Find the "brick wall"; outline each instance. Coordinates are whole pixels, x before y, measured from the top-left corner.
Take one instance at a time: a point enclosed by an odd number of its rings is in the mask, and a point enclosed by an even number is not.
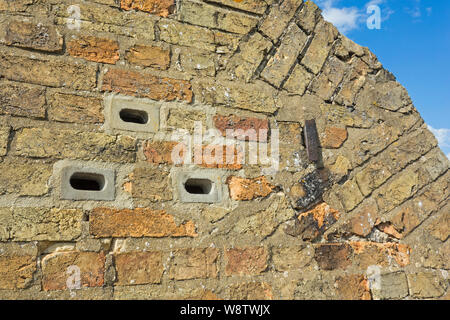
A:
[[[74,1],[0,0],[0,299],[405,299],[448,298],[449,224],[449,164],[403,88],[368,49],[353,43],[325,21],[313,1],[291,0],[175,0],[106,0]],[[180,144],[170,135],[180,129],[189,136],[199,122],[205,131],[215,129],[216,143],[197,146],[192,155],[209,153],[199,164],[174,161],[172,154]],[[90,168],[91,181],[109,187],[106,198],[88,198],[83,190],[71,199],[63,195],[68,183],[64,168]],[[189,179],[214,181],[216,190],[212,200],[194,201],[180,191]],[[279,140],[279,167],[273,171],[267,162],[250,163],[248,152],[253,145],[270,147],[274,140]],[[308,160],[304,130],[306,120],[315,119],[320,142],[320,161]],[[117,126],[116,105],[137,109],[128,116],[139,118],[142,112],[150,111],[149,127]],[[105,182],[91,175],[101,169],[112,173]],[[231,153],[232,163],[214,162]],[[259,132],[253,136],[244,135],[249,128]],[[231,147],[216,142],[239,142]],[[235,136],[227,136],[227,130],[237,130]]]

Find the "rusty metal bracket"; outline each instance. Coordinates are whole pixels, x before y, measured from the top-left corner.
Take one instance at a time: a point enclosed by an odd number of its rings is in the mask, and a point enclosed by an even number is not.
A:
[[[305,123],[305,131],[304,131],[306,147],[307,153],[309,160],[315,162],[319,161],[319,141],[315,120],[313,119],[311,120],[306,120]]]

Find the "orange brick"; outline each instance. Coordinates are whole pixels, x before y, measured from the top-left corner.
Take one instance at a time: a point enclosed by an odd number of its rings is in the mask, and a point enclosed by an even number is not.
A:
[[[134,10],[132,9],[138,10],[165,17],[174,12],[175,6],[175,0],[121,0],[121,8],[127,10]]]
[[[158,237],[196,237],[195,226],[193,222],[189,221],[177,226],[173,216],[167,213],[163,210],[153,210],[145,208],[124,209],[96,208],[92,210],[90,217],[90,233],[97,238],[106,237]]]
[[[371,300],[371,294],[369,286],[369,282],[364,275],[346,275],[338,278],[336,282],[337,286],[337,290],[339,297],[339,299],[344,300]]]
[[[217,262],[219,250],[218,249],[212,248],[199,248],[193,249],[189,248],[187,249],[179,249],[174,251],[169,272],[169,278],[177,280],[197,279],[216,278],[218,274]]]
[[[161,78],[148,74],[144,74],[132,71],[114,69],[110,69],[104,76],[102,90],[114,92],[141,97],[146,97],[155,100],[164,100],[168,101],[179,100],[183,100],[188,102],[192,102],[193,94],[190,82],[189,81],[166,78]]]
[[[346,128],[328,127],[325,130],[325,135],[323,139],[322,146],[323,148],[334,149],[340,148],[345,141],[347,140],[348,134]]]
[[[33,275],[36,270],[36,257],[29,255],[20,255],[16,256],[0,256],[0,289],[21,289],[26,288],[33,279]]]
[[[86,36],[81,38],[70,41],[67,45],[67,50],[69,54],[75,57],[79,57],[91,61],[103,63],[114,64],[119,60],[119,44],[115,41],[107,39],[103,39],[90,36]]]
[[[120,253],[115,255],[115,262],[117,273],[117,285],[130,285],[149,284],[160,283],[164,270],[162,260],[162,253],[158,251],[154,252],[136,252]]]
[[[212,145],[202,146],[203,158],[203,163],[200,165],[207,168],[224,168],[230,170],[239,170],[242,168],[242,164],[244,160],[243,155],[236,147],[231,145],[229,146]],[[216,151],[222,149],[222,156],[218,155],[216,156]],[[227,156],[230,157],[230,163],[227,163]],[[232,155],[232,157],[229,156]]]
[[[172,153],[175,147],[180,144],[177,142],[171,142],[159,141],[155,142],[147,141],[143,143],[143,152],[145,157],[148,162],[156,164],[173,164]],[[181,151],[179,155],[181,159],[183,156],[183,152]]]
[[[43,277],[42,282],[44,291],[53,290],[63,290],[68,289],[67,282],[72,283],[70,277],[76,277],[76,270],[79,269],[79,278],[81,287],[100,287],[104,285],[105,262],[105,256],[103,252],[99,253],[91,252],[80,252],[74,251],[72,252],[56,252],[45,256],[42,260],[42,269]]]
[[[251,200],[258,197],[264,197],[270,194],[273,190],[274,186],[270,184],[264,176],[252,179],[248,179],[234,176],[228,177],[227,184],[229,185],[230,195],[233,200]]]
[[[267,269],[267,263],[268,255],[266,249],[262,247],[251,247],[249,248],[236,248],[228,249],[225,254],[227,261],[225,272],[227,276],[234,275],[255,275],[259,274]]]

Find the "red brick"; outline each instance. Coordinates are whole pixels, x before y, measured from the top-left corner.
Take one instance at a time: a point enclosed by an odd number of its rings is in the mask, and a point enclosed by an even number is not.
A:
[[[68,289],[67,284],[69,277],[74,276],[74,273],[70,273],[68,268],[74,266],[79,268],[80,272],[80,281],[81,287],[100,287],[104,285],[105,262],[105,256],[103,252],[99,253],[91,252],[80,252],[75,251],[71,252],[56,252],[45,256],[42,260],[42,269],[43,277],[42,282],[44,291],[55,290],[63,290]]]
[[[141,97],[145,97],[156,100],[164,100],[168,101],[179,100],[183,100],[188,102],[192,102],[193,95],[190,82],[189,81],[158,77],[148,74],[144,74],[132,71],[114,69],[110,69],[104,76],[102,90],[114,92]]]
[[[227,262],[225,273],[227,276],[234,275],[256,275],[261,273],[265,271],[267,267],[268,254],[265,248],[261,247],[252,247],[250,248],[234,248],[226,250],[225,254]]]
[[[98,38],[91,36],[86,36],[81,38],[69,41],[67,45],[67,50],[69,54],[73,56],[82,58],[86,60],[103,63],[114,64],[119,60],[119,45],[117,41],[106,39]]]
[[[158,15],[163,17],[167,17],[168,15],[173,13],[175,9],[175,0],[121,0],[121,8],[125,10],[133,10],[133,9],[151,13],[152,14]]]
[[[197,248],[195,249],[190,248],[186,249],[180,249],[174,250],[168,277],[177,280],[198,279],[216,278],[218,274],[217,260],[219,251],[214,248]]]
[[[90,215],[90,233],[97,238],[106,237],[154,237],[158,238],[165,237],[196,237],[195,226],[193,222],[189,221],[177,226],[173,216],[167,213],[163,210],[152,210],[147,208],[125,209],[95,208]]]
[[[253,141],[266,142],[269,134],[269,124],[267,119],[251,118],[243,118],[233,115],[229,116],[217,115],[214,118],[214,123],[215,127],[221,131],[222,135],[226,137],[226,130],[241,130],[244,132],[236,132],[234,136],[237,140]],[[246,135],[246,130],[254,130],[255,135],[253,136]]]
[[[154,252],[136,252],[120,253],[115,255],[115,264],[117,272],[117,285],[128,285],[151,284],[160,283],[164,270],[162,259],[162,253],[158,251]]]
[[[227,184],[229,185],[230,195],[233,200],[251,200],[258,197],[265,197],[270,194],[274,190],[274,186],[270,184],[264,176],[252,179],[248,179],[234,176],[228,177]]]

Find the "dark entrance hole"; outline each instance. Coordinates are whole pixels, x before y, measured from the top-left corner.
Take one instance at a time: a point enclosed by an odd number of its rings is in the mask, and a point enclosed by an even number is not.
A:
[[[70,184],[75,190],[90,191],[100,191],[104,188],[105,184],[105,179],[103,175],[91,173],[74,173],[70,179]]]
[[[210,180],[206,179],[188,179],[185,183],[185,188],[188,193],[193,194],[205,194],[205,195],[210,193],[212,189],[212,183]]]
[[[148,121],[148,116],[147,112],[139,110],[127,109],[122,109],[119,114],[120,118],[125,122],[127,122],[139,124],[146,124]]]

